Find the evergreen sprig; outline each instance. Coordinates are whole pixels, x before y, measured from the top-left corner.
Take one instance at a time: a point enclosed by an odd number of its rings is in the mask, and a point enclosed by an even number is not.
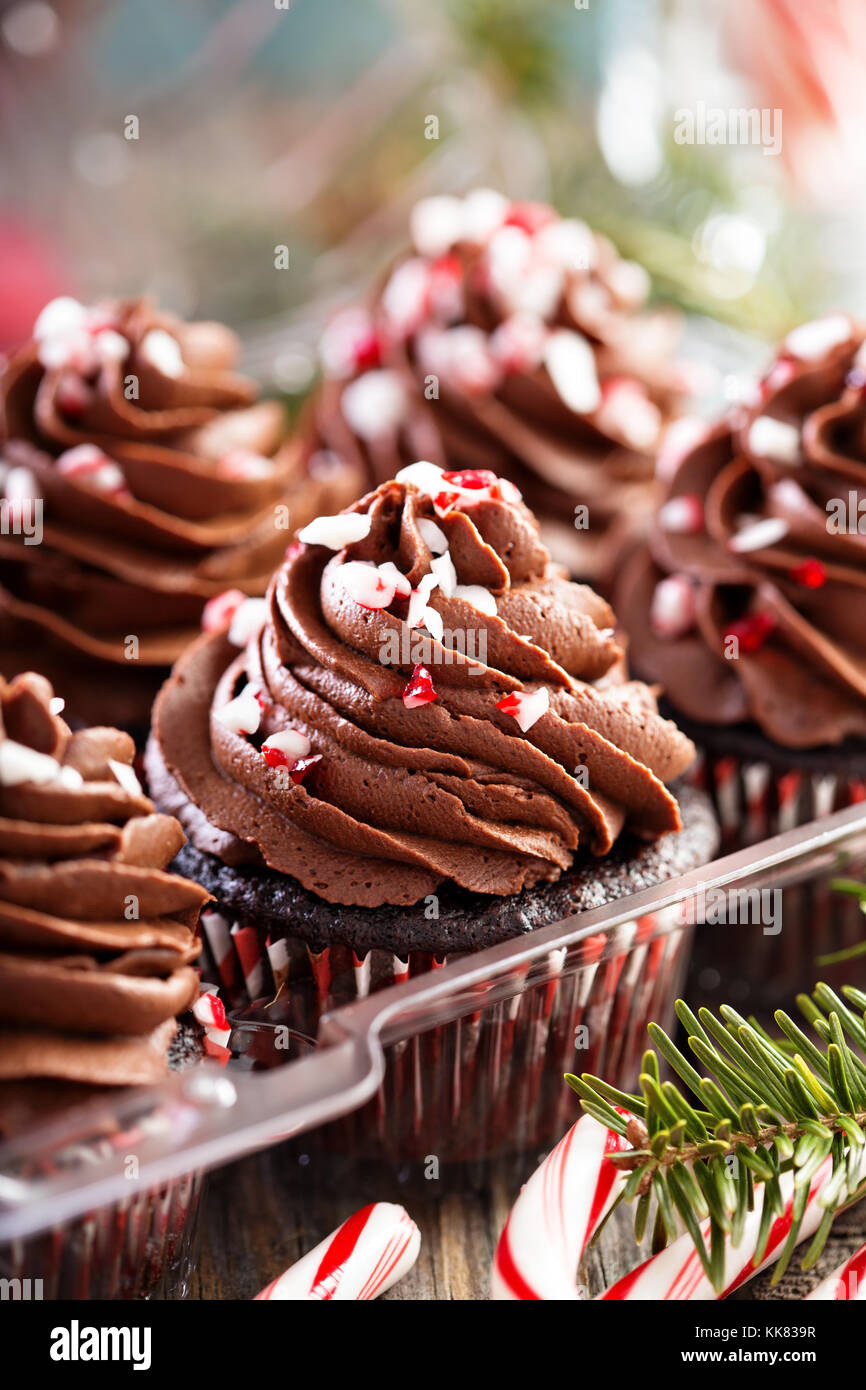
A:
[[[652,1248],[656,1253],[685,1229],[693,1239],[704,1270],[718,1293],[723,1290],[725,1240],[738,1244],[759,1183],[765,1191],[754,1265],[762,1263],[774,1220],[785,1212],[780,1180],[784,1173],[794,1173],[791,1227],[772,1276],[776,1284],[788,1267],[806,1211],[811,1181],[828,1157],[833,1168],[816,1199],[825,1212],[801,1266],[808,1270],[823,1251],[835,1215],[866,1192],[866,993],[847,985],[839,996],[826,984],[817,984],[811,996],[799,995],[796,1002],[814,1038],[781,1009],[774,1014],[782,1036],[774,1040],[755,1019],[746,1020],[735,1009],[724,1005],[717,1016],[705,1008],[696,1014],[680,999],[675,1011],[688,1036],[688,1045],[704,1072],[700,1073],[657,1023],[647,1027],[656,1049],[644,1053],[638,1094],[628,1095],[591,1074],[566,1077],[587,1113],[629,1141],[631,1147],[609,1158],[628,1175],[617,1200],[635,1203],[635,1237],[642,1241],[653,1215]],[[659,1055],[686,1087],[661,1079]],[[708,1240],[700,1227],[709,1218]]]

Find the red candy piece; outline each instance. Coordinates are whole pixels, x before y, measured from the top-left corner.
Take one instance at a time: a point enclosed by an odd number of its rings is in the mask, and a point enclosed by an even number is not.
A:
[[[504,226],[517,226],[531,236],[556,219],[554,211],[547,205],[540,202],[516,202],[511,205],[504,220]]]
[[[755,653],[761,649],[776,626],[776,619],[769,612],[759,612],[745,617],[733,623],[725,632],[726,640],[734,636],[738,641],[740,652]]]
[[[314,764],[321,760],[322,755],[314,754],[296,760],[290,774],[292,781],[296,785],[302,783],[307,773]]]
[[[67,372],[59,379],[55,391],[55,401],[61,412],[70,417],[77,417],[83,414],[91,402],[92,394],[91,389],[79,374],[72,372]]]
[[[807,588],[814,589],[821,588],[827,581],[827,573],[824,564],[816,558],[811,557],[789,570],[790,577],[794,582]]]
[[[381,363],[383,354],[381,337],[372,330],[357,339],[353,346],[353,358],[356,371],[360,373],[378,367]]]
[[[414,667],[411,678],[401,695],[406,708],[410,709],[428,704],[438,698],[432,683],[432,678],[428,669],[420,664]]]
[[[444,479],[458,488],[477,489],[483,489],[496,486],[500,480],[492,471],[485,469],[470,469],[466,470],[447,472],[443,474]]]
[[[797,363],[790,357],[782,355],[773,363],[760,384],[760,393],[762,401],[766,401],[770,396],[785,387],[793,378],[797,371]]]
[[[291,758],[282,750],[274,746],[264,744],[261,750],[262,755],[269,767],[286,767],[293,766],[296,760]]]
[[[207,602],[202,613],[202,630],[206,632],[214,632],[229,628],[236,611],[245,600],[246,596],[239,589],[232,589],[219,594]]]

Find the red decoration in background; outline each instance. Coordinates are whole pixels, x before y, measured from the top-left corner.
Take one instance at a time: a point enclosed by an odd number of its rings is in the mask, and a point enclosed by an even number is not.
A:
[[[749,615],[731,624],[725,632],[726,641],[733,637],[737,639],[740,651],[753,654],[761,650],[770,635],[776,627],[776,620],[772,614],[765,611]]]
[[[0,299],[0,351],[11,352],[30,338],[35,321],[47,302],[70,291],[68,281],[61,271],[59,262],[51,245],[32,229],[13,221],[0,219],[0,262],[3,266],[3,293]]]
[[[517,226],[531,236],[556,219],[556,215],[551,207],[543,203],[537,202],[516,202],[511,205],[504,220],[504,226]]]
[[[825,565],[815,557],[809,557],[789,571],[790,577],[793,581],[802,586],[811,589],[817,589],[823,587],[827,581],[827,574]]]

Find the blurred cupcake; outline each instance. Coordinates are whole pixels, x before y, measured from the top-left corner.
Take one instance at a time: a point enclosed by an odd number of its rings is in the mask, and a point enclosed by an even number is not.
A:
[[[146,727],[151,699],[172,662],[197,632],[205,602],[227,588],[261,595],[291,531],[325,506],[344,505],[356,486],[308,473],[295,448],[285,446],[285,423],[279,403],[257,400],[254,384],[234,372],[238,346],[232,332],[216,323],[183,323],[142,300],[85,307],[68,298],[50,302],[37,320],[32,340],[10,359],[1,378],[3,523],[0,529],[0,662],[7,674],[36,666],[63,685],[72,719]]]
[[[201,1032],[192,1020],[179,1035],[176,1019],[199,999],[197,918],[209,895],[201,887],[165,869],[185,840],[177,820],[157,812],[141,791],[131,765],[135,748],[129,735],[108,727],[72,732],[59,715],[50,684],[31,672],[0,683],[0,1138],[17,1136],[108,1088],[153,1085],[176,1066],[202,1055]],[[42,1278],[45,1297],[105,1297],[143,1291],[142,1282],[156,1283],[163,1273],[160,1261],[176,1258],[198,1195],[191,1180],[155,1192],[137,1191],[122,1207],[101,1209],[79,1222],[0,1251],[0,1267],[5,1277]],[[79,1128],[73,1156],[77,1161],[86,1130]],[[62,1169],[66,1158],[61,1150],[53,1160]],[[110,1144],[113,1136],[104,1131],[100,1142]]]
[[[616,601],[635,669],[646,679],[661,682],[673,711],[706,753],[706,772],[731,843],[751,841],[863,798],[866,791],[866,354],[863,328],[844,314],[833,314],[793,330],[747,404],[737,406],[715,428],[684,420],[673,428],[658,462],[668,488],[649,547],[634,556],[617,586]]]
[[[573,575],[606,585],[627,540],[641,532],[654,504],[654,453],[662,427],[676,411],[685,374],[669,358],[680,328],[674,315],[642,311],[650,283],[642,267],[619,258],[611,243],[577,219],[562,219],[546,204],[512,202],[490,189],[479,189],[464,198],[436,197],[419,202],[411,216],[412,250],[394,265],[368,306],[340,312],[325,331],[320,348],[325,380],[309,407],[303,429],[307,457],[325,454],[364,469],[370,487],[394,476],[401,466],[424,457],[451,471],[486,468],[515,482],[539,520],[545,544]]]
[[[667,783],[686,771],[695,752],[689,740],[658,714],[652,690],[627,678],[609,606],[590,589],[567,581],[539,540],[537,525],[512,485],[486,472],[452,477],[428,461],[408,467],[339,516],[319,518],[303,531],[271,584],[265,626],[240,650],[219,633],[206,634],[182,657],[158,698],[145,762],[156,803],[179,817],[190,839],[177,863],[215,893],[223,924],[238,922],[258,937],[264,995],[273,959],[287,967],[290,998],[312,971],[319,988],[313,1013],[292,1019],[299,1032],[315,1032],[318,1008],[428,968],[449,955],[490,945],[601,904],[708,861],[715,846],[715,824],[703,799],[692,794],[682,810]],[[504,1075],[481,1079],[475,1099],[466,1079],[459,1147],[488,1117],[471,1109],[503,1102]],[[573,1053],[574,992],[562,991],[559,1036]]]

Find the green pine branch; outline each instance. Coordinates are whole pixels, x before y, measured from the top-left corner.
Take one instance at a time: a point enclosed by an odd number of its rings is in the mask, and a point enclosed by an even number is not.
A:
[[[629,1095],[590,1074],[566,1076],[587,1114],[627,1139],[631,1147],[609,1158],[628,1175],[618,1199],[635,1204],[635,1237],[642,1240],[653,1214],[653,1252],[662,1248],[685,1230],[691,1235],[708,1278],[719,1293],[723,1290],[725,1240],[738,1244],[759,1183],[764,1189],[761,1224],[753,1264],[762,1263],[773,1222],[785,1210],[779,1178],[794,1173],[793,1217],[790,1231],[774,1271],[773,1282],[778,1282],[789,1265],[807,1207],[810,1182],[828,1157],[832,1170],[817,1199],[825,1212],[801,1267],[813,1267],[823,1250],[835,1215],[866,1192],[866,993],[849,986],[843,989],[844,1000],[823,983],[811,995],[798,995],[797,1004],[813,1037],[782,1010],[774,1014],[782,1036],[774,1039],[755,1021],[724,1005],[717,1016],[705,1008],[696,1015],[679,999],[675,1011],[688,1036],[688,1046],[702,1068],[702,1075],[655,1022],[647,1028],[656,1049],[644,1053],[639,1094]],[[685,1086],[661,1080],[659,1054]],[[700,1227],[709,1218],[707,1241]]]

